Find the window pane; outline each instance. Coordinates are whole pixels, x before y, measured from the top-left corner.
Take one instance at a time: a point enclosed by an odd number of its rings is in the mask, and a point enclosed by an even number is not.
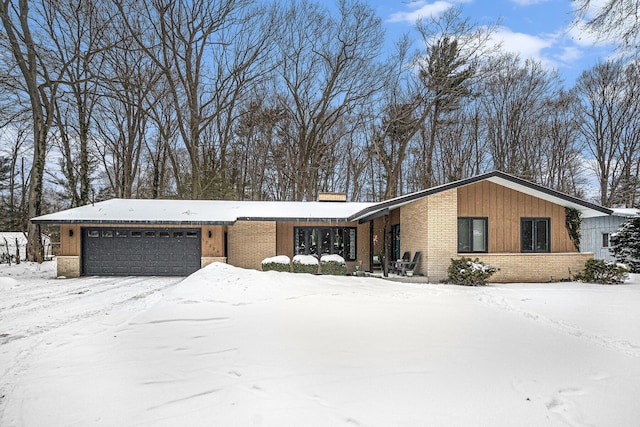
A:
[[[351,228],[350,230],[349,228],[349,260],[356,260],[357,256],[356,249],[356,230],[355,228]]]
[[[323,255],[332,253],[331,240],[331,229],[326,228],[322,228],[321,230],[320,228],[321,245],[320,250],[319,252]]]
[[[319,229],[311,229],[309,233],[309,246],[307,254],[316,255],[318,254],[319,232]]]
[[[487,220],[481,219],[473,219],[473,246],[472,250],[475,252],[483,252],[487,250],[486,247],[485,222]]]
[[[332,253],[337,254],[341,256],[346,259],[344,249],[344,235],[345,229],[333,229],[333,249]]]
[[[157,236],[156,235],[155,231],[145,231],[144,234],[145,237],[149,237],[153,238]]]
[[[306,230],[302,228],[296,228],[295,233],[295,254],[298,255],[306,254]]]
[[[123,238],[129,237],[127,231],[116,230],[116,237]]]
[[[536,226],[535,235],[536,249],[535,247],[536,252],[546,252],[549,250],[548,233],[548,222],[545,218],[541,220],[536,220]]]
[[[609,237],[610,237],[609,233],[603,233],[602,236],[602,247],[606,248],[609,247]]]
[[[99,237],[99,231],[97,230],[89,230],[87,234],[88,234],[88,237],[95,238]]]
[[[522,251],[528,252],[532,252],[534,250],[533,245],[533,220],[521,220],[521,247]]]
[[[111,230],[106,230],[102,231],[102,237],[105,238],[112,238],[113,236],[113,231]]]
[[[131,237],[137,238],[142,237],[142,232],[140,231],[131,231]]]
[[[472,249],[471,246],[470,220],[466,218],[461,218],[463,219],[458,219],[458,252],[471,252]]]

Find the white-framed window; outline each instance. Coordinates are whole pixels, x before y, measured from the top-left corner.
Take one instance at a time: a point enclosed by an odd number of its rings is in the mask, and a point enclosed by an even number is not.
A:
[[[610,233],[602,233],[602,247],[605,248],[609,248],[610,246]]]

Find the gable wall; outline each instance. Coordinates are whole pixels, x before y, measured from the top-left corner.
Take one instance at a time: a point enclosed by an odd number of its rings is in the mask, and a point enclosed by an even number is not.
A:
[[[549,217],[551,221],[551,253],[578,252],[568,235],[565,225],[565,207],[487,181],[483,181],[458,188],[458,217],[487,217],[489,232],[488,237],[489,253],[520,253],[520,218],[527,217]]]

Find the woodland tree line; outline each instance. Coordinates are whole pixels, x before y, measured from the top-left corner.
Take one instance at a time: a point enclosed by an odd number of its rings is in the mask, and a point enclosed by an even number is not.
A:
[[[320,191],[347,192],[349,200],[376,201],[496,169],[584,198],[587,177],[595,173],[599,183],[598,203],[608,206],[630,206],[638,204],[640,161],[640,67],[634,60],[609,60],[584,71],[572,88],[567,88],[557,72],[503,51],[489,41],[493,28],[474,24],[457,9],[416,24],[417,38],[397,40],[389,53],[381,20],[370,6],[360,0],[340,0],[329,6],[318,0],[293,0],[288,3],[244,0],[122,0],[61,2],[54,0],[0,0],[0,228],[29,231],[29,259],[39,259],[38,228],[27,220],[39,214],[114,197],[129,198],[313,200]]]

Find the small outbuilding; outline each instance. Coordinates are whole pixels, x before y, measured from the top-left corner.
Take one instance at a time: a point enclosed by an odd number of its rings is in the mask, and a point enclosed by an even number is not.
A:
[[[0,232],[0,259],[4,262],[17,262],[17,256],[22,260],[26,260],[26,254],[27,238],[26,233],[19,232]],[[47,235],[43,234],[41,235],[44,252],[44,258],[49,260],[52,256],[52,247],[51,238]]]
[[[613,262],[614,258],[610,251],[610,241],[611,235],[617,231],[629,218],[637,216],[640,212],[640,210],[632,208],[613,208],[611,215],[603,215],[592,217],[584,218],[582,222],[581,233],[582,237],[581,242],[581,250],[584,252],[593,252],[595,259],[600,259]]]

